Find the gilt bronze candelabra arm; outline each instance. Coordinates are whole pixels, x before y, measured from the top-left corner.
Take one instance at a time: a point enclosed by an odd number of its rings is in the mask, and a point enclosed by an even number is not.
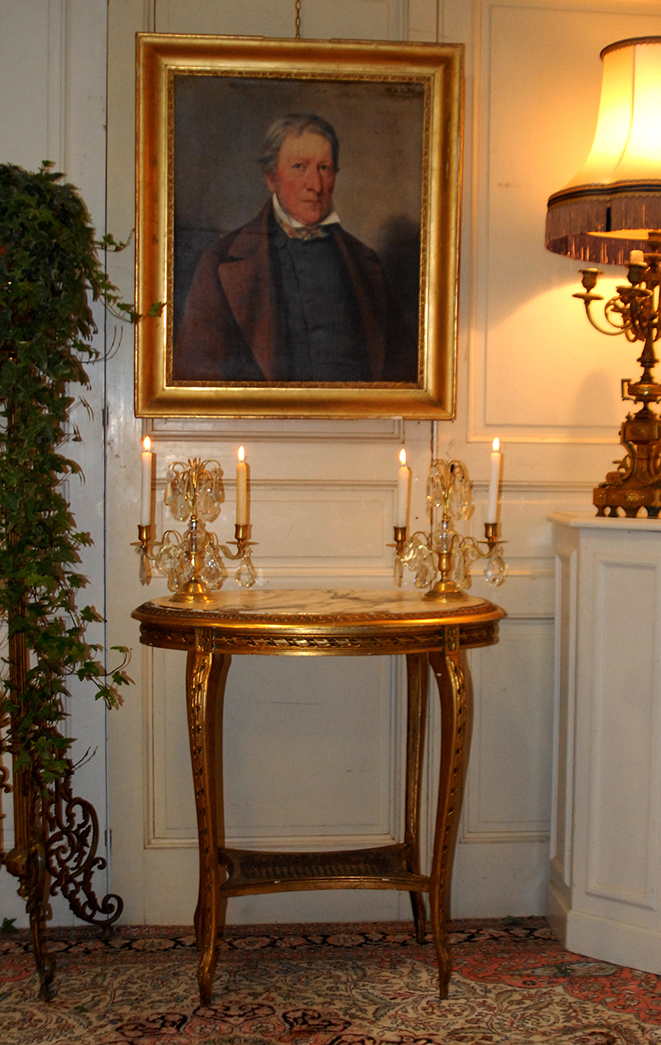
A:
[[[461,461],[433,460],[426,485],[430,532],[418,531],[407,539],[405,528],[395,527],[395,584],[401,585],[404,564],[414,572],[416,587],[429,589],[425,597],[445,601],[465,599],[465,590],[471,586],[470,566],[474,560],[486,559],[484,574],[488,582],[497,586],[505,580],[507,571],[498,534],[498,523],[490,522],[485,524],[485,541],[480,542],[470,535],[462,535],[454,529],[454,520],[468,519],[473,512],[472,487],[466,466]]]
[[[661,417],[650,407],[661,400],[661,384],[655,381],[653,371],[658,361],[655,351],[655,344],[661,336],[660,288],[661,284],[661,230],[649,233],[650,252],[634,251],[628,265],[628,285],[617,286],[617,294],[604,304],[604,315],[609,329],[599,324],[592,315],[592,304],[604,299],[592,292],[601,273],[598,269],[581,269],[584,292],[573,296],[583,301],[589,322],[600,332],[613,336],[623,334],[629,342],[643,342],[643,348],[638,360],[643,372],[637,380],[621,379],[622,398],[641,405],[635,414],[629,413],[620,428],[620,440],[626,451],[624,458],[614,462],[618,470],[607,473],[606,478],[592,493],[598,516],[617,516],[620,507],[628,518],[636,516],[641,508],[645,508],[648,516],[658,517],[661,506]]]
[[[222,499],[222,473],[218,462],[193,460],[186,463],[174,462],[168,469],[164,501],[176,520],[189,522],[183,535],[176,530],[166,530],[160,542],[150,537],[150,527],[139,525],[136,549],[140,556],[140,578],[142,583],[149,583],[149,567],[153,564],[158,572],[166,575],[173,602],[192,603],[205,603],[213,600],[211,592],[220,588],[227,574],[224,560],[238,562],[235,578],[239,586],[250,587],[255,583],[256,573],[251,556],[252,542],[248,541],[249,525],[241,522],[235,525],[235,551],[220,543],[216,535],[208,530],[205,524],[218,516]]]

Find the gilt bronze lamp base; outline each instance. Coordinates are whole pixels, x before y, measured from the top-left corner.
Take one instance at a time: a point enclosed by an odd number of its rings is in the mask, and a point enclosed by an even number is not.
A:
[[[617,516],[620,507],[627,518],[634,518],[641,508],[645,507],[648,517],[657,517],[661,508],[661,418],[646,405],[636,414],[628,416],[621,426],[620,439],[627,452],[623,460],[618,463],[618,470],[607,473],[606,480],[593,490],[593,500],[599,516]]]

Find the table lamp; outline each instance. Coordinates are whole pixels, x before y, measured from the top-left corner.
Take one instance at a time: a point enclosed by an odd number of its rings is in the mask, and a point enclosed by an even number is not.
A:
[[[625,456],[594,491],[593,500],[599,516],[618,516],[620,508],[628,518],[636,516],[643,507],[649,516],[657,517],[661,508],[661,417],[650,407],[661,400],[661,385],[654,380],[653,369],[658,361],[653,346],[661,335],[659,288],[661,281],[661,37],[642,37],[615,42],[602,49],[603,75],[601,99],[595,139],[586,161],[569,183],[549,198],[546,226],[546,249],[593,265],[626,265],[628,283],[616,287],[617,294],[604,303],[601,323],[593,314],[593,306],[605,299],[593,291],[602,272],[596,267],[581,268],[583,292],[573,295],[583,301],[588,319],[595,328],[610,336],[624,335],[628,341],[643,343],[638,361],[643,369],[638,380],[622,379],[622,398],[640,405],[635,413],[629,413],[619,429]]]

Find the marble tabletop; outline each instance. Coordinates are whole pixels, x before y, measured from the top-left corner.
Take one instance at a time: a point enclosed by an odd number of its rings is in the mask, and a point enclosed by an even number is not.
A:
[[[148,612],[150,606],[182,615],[208,618],[281,619],[289,617],[334,618],[364,616],[433,620],[460,617],[477,613],[491,615],[496,619],[504,615],[498,607],[483,599],[467,596],[448,602],[426,598],[423,591],[391,588],[376,590],[344,589],[273,589],[231,590],[214,592],[212,601],[198,606],[172,601],[172,597],[156,598],[140,607],[141,611]]]

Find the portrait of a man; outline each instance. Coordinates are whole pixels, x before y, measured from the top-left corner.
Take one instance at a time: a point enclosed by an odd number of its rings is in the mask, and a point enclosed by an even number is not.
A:
[[[298,83],[178,76],[175,97],[174,317],[172,326],[171,377],[174,382],[213,384],[415,384],[418,378],[418,312],[420,256],[421,98],[415,88],[403,97],[386,91],[382,84]]]
[[[417,370],[417,339],[405,329],[376,252],[343,228],[332,200],[339,167],[340,142],[331,123],[315,113],[292,113],[276,119],[267,130],[259,162],[271,197],[255,218],[216,241],[203,255],[190,288],[174,349],[174,377],[201,380],[315,382],[415,381]]]
[[[459,218],[462,148],[462,45],[365,41],[307,41],[138,33],[136,136],[136,308],[145,318],[135,331],[135,408],[137,416],[313,418],[454,417],[455,406]]]

